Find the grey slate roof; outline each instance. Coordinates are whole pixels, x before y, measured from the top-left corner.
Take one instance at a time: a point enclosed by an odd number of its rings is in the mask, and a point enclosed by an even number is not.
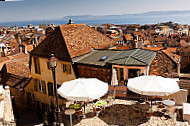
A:
[[[130,50],[96,50],[89,55],[88,56],[84,56],[84,58],[80,58],[80,60],[76,61],[76,63],[87,64],[92,65],[103,66],[107,64],[125,65],[128,66],[146,66],[151,64],[156,55],[156,52],[148,50],[142,49],[134,49]],[[108,58],[103,61],[99,60],[104,56],[108,56]]]

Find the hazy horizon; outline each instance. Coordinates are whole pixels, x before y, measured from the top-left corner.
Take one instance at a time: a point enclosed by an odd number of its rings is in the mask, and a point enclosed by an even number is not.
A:
[[[0,2],[0,22],[26,21],[37,20],[46,20],[57,19],[61,18],[65,16],[70,16],[75,15],[73,16],[82,15],[92,15],[96,16],[107,15],[120,15],[128,13],[134,14],[137,13],[142,13],[152,11],[170,11],[175,10],[179,11],[184,10],[190,10],[189,6],[190,2],[189,0],[166,0],[168,1],[163,0],[155,1],[149,0],[145,0],[141,1],[137,0],[129,1],[131,0],[117,0],[119,1],[111,0],[98,0],[94,1],[90,0],[56,0],[24,0],[20,1],[14,1]]]

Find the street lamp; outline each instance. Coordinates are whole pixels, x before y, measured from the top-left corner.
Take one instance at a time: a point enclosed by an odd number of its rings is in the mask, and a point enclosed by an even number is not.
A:
[[[49,68],[53,69],[52,70],[54,85],[54,91],[55,95],[54,93],[55,97],[56,108],[55,113],[56,113],[55,116],[56,116],[55,119],[58,125],[58,115],[59,109],[58,104],[58,100],[57,87],[55,73],[55,69],[57,65],[57,58],[55,58],[54,54],[51,54],[50,58],[49,59]]]

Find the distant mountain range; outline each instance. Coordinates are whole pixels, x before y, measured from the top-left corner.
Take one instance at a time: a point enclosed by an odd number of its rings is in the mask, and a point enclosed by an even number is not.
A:
[[[173,16],[180,15],[178,16],[190,15],[190,10],[186,10],[180,11],[174,10],[176,11],[151,11],[142,13],[138,13],[132,14],[128,13],[119,15],[104,15],[100,16],[88,15],[70,16],[66,16],[61,19],[66,20],[72,19],[75,20],[86,20],[101,19],[120,19],[140,17],[144,17],[155,16],[155,17],[157,16],[161,17],[159,16]]]

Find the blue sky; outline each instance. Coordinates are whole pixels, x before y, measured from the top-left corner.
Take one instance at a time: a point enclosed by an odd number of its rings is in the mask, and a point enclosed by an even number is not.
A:
[[[70,15],[82,15],[86,14],[97,15],[113,15],[117,14],[134,13],[138,13],[150,11],[157,11],[178,10],[190,10],[190,0],[21,0],[23,1],[11,2],[0,2],[0,22],[15,21],[35,20],[48,19],[55,19]]]

